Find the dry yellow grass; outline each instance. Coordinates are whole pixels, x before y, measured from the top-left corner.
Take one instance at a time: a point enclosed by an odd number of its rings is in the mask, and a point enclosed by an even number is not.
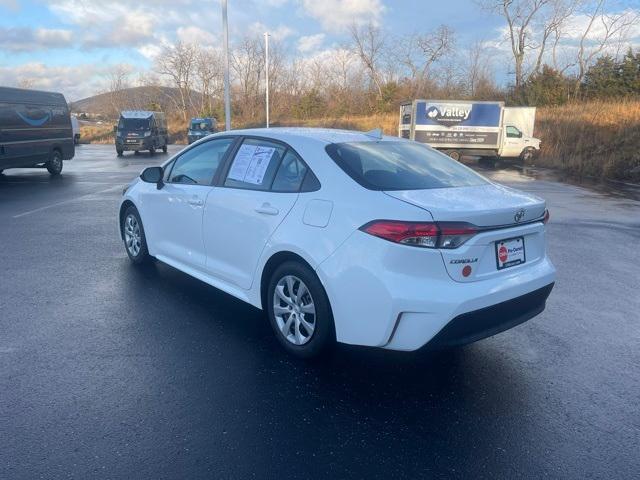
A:
[[[536,136],[542,139],[541,154],[537,164],[559,168],[574,174],[616,179],[626,179],[632,177],[631,171],[640,165],[640,100],[628,100],[624,101],[598,101],[560,106],[539,108],[536,121]]]
[[[640,169],[640,100],[600,101],[538,108],[535,135],[542,140],[541,153],[535,164],[561,169],[580,176],[590,176],[614,179],[628,179],[638,175],[630,172]],[[277,119],[272,126],[296,126],[342,128],[363,131],[380,128],[388,135],[397,135],[397,113],[362,116],[326,117],[307,120]],[[94,143],[113,143],[112,124],[81,126],[82,140]],[[179,118],[169,118],[169,129],[172,143],[186,143],[186,123]],[[234,129],[248,126],[240,122],[233,124]]]
[[[275,122],[279,126],[296,126],[313,127],[336,128],[347,129],[361,131],[367,131],[379,128],[383,129],[384,134],[391,135],[397,135],[398,131],[398,118],[397,114],[377,114],[379,115],[359,116],[329,117],[306,120],[286,120]]]

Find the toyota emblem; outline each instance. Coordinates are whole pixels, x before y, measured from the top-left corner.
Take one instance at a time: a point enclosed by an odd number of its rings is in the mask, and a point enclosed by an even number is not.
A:
[[[517,211],[514,216],[514,220],[517,224],[518,223],[523,219],[525,215],[525,210],[523,209],[521,209]]]

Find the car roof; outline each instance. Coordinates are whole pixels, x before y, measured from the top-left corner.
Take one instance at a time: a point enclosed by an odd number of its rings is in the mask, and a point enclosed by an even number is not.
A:
[[[237,130],[233,130],[229,132],[220,132],[219,136],[225,134],[242,135],[250,135],[261,136],[271,138],[285,142],[307,140],[314,140],[325,144],[351,142],[399,141],[399,137],[389,136],[382,136],[355,131],[347,130],[324,128],[294,127],[273,127],[271,128],[258,128]]]
[[[160,112],[148,111],[122,111],[121,113],[121,117],[126,118],[148,118]]]

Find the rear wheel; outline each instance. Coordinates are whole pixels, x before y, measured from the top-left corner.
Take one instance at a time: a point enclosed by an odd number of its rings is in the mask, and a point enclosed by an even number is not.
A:
[[[52,175],[58,175],[61,173],[63,166],[62,153],[58,150],[53,150],[50,155],[49,159],[45,165],[48,171]]]
[[[123,240],[127,254],[132,261],[137,264],[143,263],[149,260],[149,256],[146,242],[146,238],[143,226],[138,211],[134,206],[129,206],[125,212],[121,226]]]
[[[451,150],[447,152],[447,153],[449,157],[459,162],[462,157],[461,153],[459,151],[455,150]]]
[[[335,341],[334,325],[330,305],[325,291],[319,279],[310,268],[298,262],[288,261],[279,266],[273,274],[270,280],[267,295],[267,309],[271,325],[280,344],[290,353],[301,358],[312,358],[327,350]]]

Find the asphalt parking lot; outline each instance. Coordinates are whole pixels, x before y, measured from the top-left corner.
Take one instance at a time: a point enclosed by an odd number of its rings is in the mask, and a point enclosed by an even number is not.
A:
[[[116,220],[121,188],[143,168],[161,162],[165,154],[116,157],[113,146],[80,146],[58,179],[41,170],[10,170],[0,177],[0,431],[0,478],[542,478],[637,478],[640,461],[640,191],[631,188],[578,186],[562,182],[543,172],[506,167],[477,167],[490,178],[545,197],[552,213],[548,233],[550,255],[558,270],[557,284],[542,315],[503,334],[451,352],[406,354],[342,346],[321,363],[304,363],[283,353],[261,312],[160,263],[141,268],[130,265],[119,237]]]

